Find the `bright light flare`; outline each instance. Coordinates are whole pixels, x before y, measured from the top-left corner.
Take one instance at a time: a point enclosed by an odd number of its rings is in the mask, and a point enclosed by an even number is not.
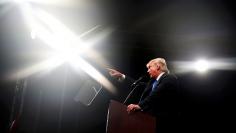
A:
[[[85,52],[91,48],[93,44],[94,44],[102,38],[106,36],[110,32],[106,32],[92,39],[89,39],[85,41],[80,38],[90,33],[96,29],[101,26],[97,26],[83,33],[78,36],[70,30],[58,20],[48,13],[42,10],[38,9],[33,9],[29,3],[23,3],[22,6],[22,10],[31,32],[31,39],[40,39],[53,49],[52,54],[54,55],[47,60],[43,61],[42,62],[27,68],[17,73],[17,75],[13,75],[13,77],[22,77],[20,78],[26,77],[38,72],[53,69],[61,65],[66,62],[70,63],[72,67],[76,68],[77,71],[79,68],[86,72],[90,76],[105,87],[105,88],[109,89],[110,92],[115,93],[115,88],[109,80],[108,80],[99,72],[92,66],[84,60],[78,55]]]
[[[54,49],[61,51],[63,51],[66,49],[73,49],[73,51],[77,51],[78,54],[81,54],[85,52],[90,48],[97,42],[89,40],[87,41],[82,40],[82,36],[83,37],[100,27],[100,25],[95,26],[89,30],[83,33],[78,36],[68,28],[62,23],[50,14],[40,9],[34,10],[33,10],[28,6],[27,8],[23,8],[24,11],[26,15],[26,21],[30,23],[28,24],[31,30],[31,35],[33,39],[38,38],[45,42],[47,44]],[[35,19],[39,20],[36,23]],[[30,12],[30,13],[27,12],[31,11]]]
[[[37,73],[41,71],[49,71],[59,66],[64,63],[62,59],[61,59],[57,56],[50,58],[34,65],[26,68],[22,70],[21,70],[18,72],[16,72],[12,75],[10,75],[10,79],[19,78],[24,78],[36,73]]]
[[[116,89],[114,85],[107,79],[98,71],[92,66],[84,60],[82,58],[78,57],[73,57],[75,58],[70,58],[70,62],[69,62],[73,68],[74,67],[77,71],[79,67],[81,69],[89,75],[95,80],[101,84],[106,88],[109,89],[110,92],[115,93],[116,93]]]
[[[208,70],[223,70],[232,71],[236,71],[236,58],[223,58],[219,59],[212,59],[207,61],[205,60],[199,60],[194,62],[188,61],[178,61],[170,62],[173,66],[176,73],[185,73],[189,72],[196,71],[196,70],[201,73],[205,73]]]
[[[82,5],[80,6],[85,5],[86,5],[86,1],[82,0],[80,0],[78,3],[78,0],[6,0],[4,1],[19,3],[19,4],[24,3],[34,3],[46,5],[62,6],[73,6],[78,5],[76,6]]]
[[[207,71],[209,68],[209,63],[205,60],[201,59],[201,60],[196,61],[194,65],[194,66],[197,71],[202,73]]]

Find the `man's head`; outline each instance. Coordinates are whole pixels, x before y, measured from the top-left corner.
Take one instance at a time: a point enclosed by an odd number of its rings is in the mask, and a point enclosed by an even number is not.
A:
[[[156,78],[158,77],[160,73],[164,72],[169,73],[169,71],[167,67],[167,65],[165,59],[161,58],[155,58],[157,59],[153,59],[148,62],[146,66],[147,66],[148,70],[147,72],[148,72],[151,78]]]

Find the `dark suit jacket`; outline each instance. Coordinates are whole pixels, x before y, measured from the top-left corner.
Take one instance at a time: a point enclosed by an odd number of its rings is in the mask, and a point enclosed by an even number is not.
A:
[[[179,89],[178,84],[177,78],[173,75],[165,73],[162,76],[159,80],[157,85],[154,90],[155,91],[151,91],[152,89],[152,84],[155,79],[150,80],[145,89],[140,100],[139,105],[143,111],[144,111],[148,112],[155,116],[160,117],[172,117],[178,115],[178,87]]]
[[[143,90],[139,93],[142,93],[139,104],[140,108],[141,107],[142,111],[147,112],[152,115],[156,117],[156,132],[159,133],[165,133],[178,132],[179,117],[180,113],[179,108],[179,87],[177,77],[171,74],[170,74],[164,73],[159,80],[157,86],[153,89],[155,90],[151,92],[152,88],[152,83],[157,79],[152,79],[147,83],[143,86],[137,87],[136,91],[137,90]],[[130,86],[134,80],[130,80],[132,79],[127,77],[125,83],[125,84]]]

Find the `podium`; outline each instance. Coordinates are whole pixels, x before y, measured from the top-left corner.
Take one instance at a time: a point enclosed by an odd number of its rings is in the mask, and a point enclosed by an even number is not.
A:
[[[140,111],[129,114],[126,110],[127,108],[128,107],[116,101],[112,100],[111,99],[109,107],[107,118],[106,133],[155,133],[155,130],[156,122],[155,118],[150,115],[144,113]]]

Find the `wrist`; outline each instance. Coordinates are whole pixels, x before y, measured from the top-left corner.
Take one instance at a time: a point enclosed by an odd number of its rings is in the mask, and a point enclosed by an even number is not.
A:
[[[123,82],[121,81],[125,80],[125,76],[126,77],[123,73],[118,79],[118,81]]]

